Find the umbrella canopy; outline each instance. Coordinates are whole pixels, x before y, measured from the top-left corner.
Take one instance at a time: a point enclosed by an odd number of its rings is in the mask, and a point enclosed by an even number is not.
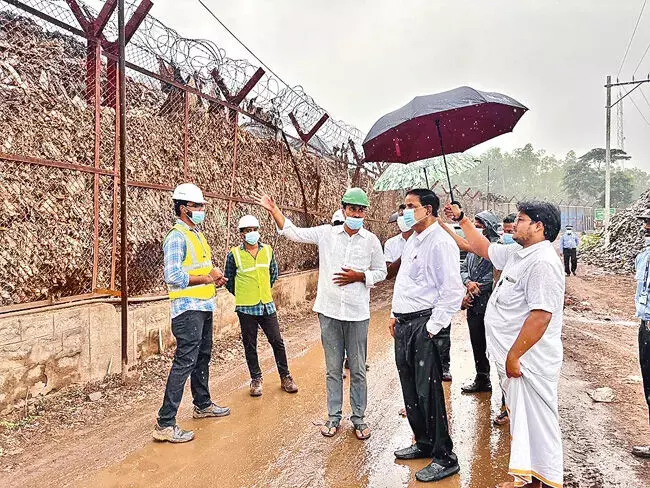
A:
[[[424,188],[432,185],[438,180],[443,180],[445,176],[444,164],[441,156],[412,163],[407,165],[403,164],[391,164],[385,169],[380,177],[375,181],[374,188],[375,191],[384,191],[417,188]],[[470,155],[464,154],[456,154],[447,158],[448,166],[449,170],[452,175],[457,175],[473,168],[477,165],[475,158]]]
[[[482,92],[469,87],[461,87],[442,93],[417,97],[403,107],[380,118],[372,127],[363,143],[365,160],[369,162],[390,162],[407,163],[437,156],[461,152],[504,133],[511,132],[518,121],[528,109],[523,105],[512,98],[498,93]]]

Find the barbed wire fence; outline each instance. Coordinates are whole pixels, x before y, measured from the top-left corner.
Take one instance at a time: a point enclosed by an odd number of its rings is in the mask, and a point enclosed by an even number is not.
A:
[[[118,107],[116,0],[107,0],[99,12],[76,0],[0,0],[0,188],[4,212],[0,218],[0,312],[70,300],[119,295],[119,268],[127,265],[130,296],[163,295],[162,242],[173,220],[170,191],[179,183],[192,180],[203,189],[209,202],[205,231],[219,263],[239,238],[235,222],[247,212],[261,216],[263,237],[275,247],[283,273],[313,268],[317,261],[317,250],[276,238],[273,222],[253,204],[250,196],[259,189],[269,192],[297,224],[308,225],[328,222],[346,188],[353,182],[371,193],[370,229],[384,239],[395,232],[385,221],[397,204],[396,193],[373,193],[373,181],[382,168],[363,163],[361,131],[329,117],[300,87],[288,87],[246,60],[232,60],[212,41],[186,39],[151,16],[152,3],[148,0],[127,4],[126,107]],[[128,212],[127,253],[124,264],[120,255],[119,186],[122,177],[128,181]],[[127,175],[119,175],[119,110],[124,109],[127,123]]]

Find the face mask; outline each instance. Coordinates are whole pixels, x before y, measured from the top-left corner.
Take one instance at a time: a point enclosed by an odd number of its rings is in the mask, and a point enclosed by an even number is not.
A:
[[[257,231],[253,231],[246,233],[244,237],[245,241],[250,245],[254,245],[258,242],[260,237],[260,233]]]
[[[512,244],[515,242],[512,235],[507,233],[503,235],[503,240],[504,244]]]
[[[412,208],[408,208],[404,210],[403,215],[405,224],[411,228],[415,225],[420,221],[427,217],[426,213],[425,216],[421,219],[416,220],[415,217],[415,210],[417,210]]]
[[[398,216],[397,221],[398,226],[401,232],[403,233],[407,232],[411,230],[411,227],[406,224],[404,216]]]
[[[566,233],[568,235],[572,235],[572,230],[567,230]]]
[[[345,224],[352,230],[359,230],[363,225],[363,218],[351,217],[346,217]]]
[[[199,225],[204,222],[205,218],[205,211],[201,211],[197,210],[190,212],[192,213],[188,215],[190,219],[195,225]]]

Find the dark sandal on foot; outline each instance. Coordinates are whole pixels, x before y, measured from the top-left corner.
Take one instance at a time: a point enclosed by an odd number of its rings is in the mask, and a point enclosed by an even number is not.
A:
[[[339,428],[339,424],[332,421],[328,421],[324,423],[320,430],[321,434],[326,437],[333,437],[337,432]]]
[[[355,434],[358,440],[367,440],[371,435],[370,429],[369,429],[368,425],[364,423],[365,424],[358,424],[354,426]],[[366,432],[365,434],[363,433]]]

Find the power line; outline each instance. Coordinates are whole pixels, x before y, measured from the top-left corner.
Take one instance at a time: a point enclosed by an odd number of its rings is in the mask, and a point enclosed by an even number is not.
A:
[[[641,19],[647,2],[647,0],[644,0],[641,10],[638,17],[632,34],[627,46],[625,53],[618,71],[617,78],[619,77],[625,62],[631,46],[639,25]]]
[[[650,49],[650,43],[649,43],[635,70],[633,74],[633,78],[635,74],[636,75],[637,72],[642,63]]]
[[[646,96],[643,90],[643,87],[641,87],[640,91],[645,101],[648,106],[649,108],[650,106],[650,102]]]
[[[213,12],[202,0],[197,0],[200,5],[232,36],[241,46],[263,66],[266,70],[272,74],[288,88],[293,93],[307,103],[311,102],[305,98],[304,95],[297,92],[285,81],[267,65],[242,41],[238,38],[236,34],[229,29]],[[340,129],[346,132],[350,136],[354,135],[346,128],[339,125],[330,118],[331,121]],[[325,112],[328,112],[324,109]]]
[[[639,113],[648,126],[650,126],[650,123],[643,113],[637,105],[632,96],[630,94],[630,101],[631,101],[633,105]]]

